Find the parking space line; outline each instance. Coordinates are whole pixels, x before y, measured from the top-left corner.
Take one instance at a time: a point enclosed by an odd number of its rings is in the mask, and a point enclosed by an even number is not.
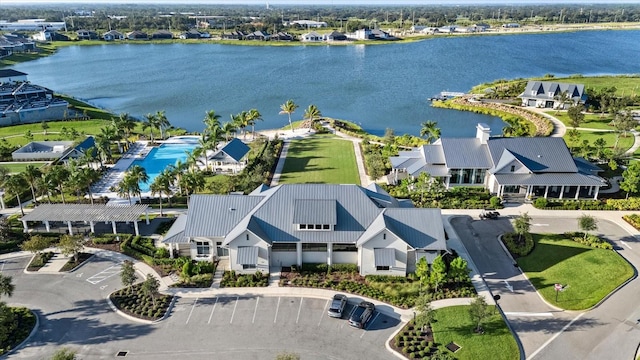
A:
[[[120,273],[121,271],[121,265],[114,265],[86,279],[86,281],[94,285],[99,283],[111,277]]]
[[[298,323],[303,301],[303,299],[302,297],[299,305],[299,308],[296,320],[296,324]]]
[[[320,324],[323,318],[325,317],[326,309],[330,301],[331,300],[327,300],[324,307],[320,317],[320,319],[317,326],[320,326]]]
[[[194,302],[193,303],[191,311],[190,311],[187,319],[185,323],[185,324],[189,324],[188,323],[193,312],[197,302],[199,298],[196,298]]]
[[[207,324],[210,324],[211,320],[217,304],[219,298],[217,296],[216,299],[214,303],[214,306],[212,308],[212,312],[211,310],[210,316],[208,320]]]
[[[380,314],[379,312],[376,312],[376,314],[372,321],[370,323],[369,321],[368,327],[369,327],[375,322],[377,318]],[[360,337],[361,338],[363,337],[366,332],[366,328],[362,328],[363,332]]]
[[[260,298],[258,297],[256,301],[256,306],[255,304],[254,312],[252,320],[252,325],[255,321],[255,319],[257,311],[259,300]]]
[[[276,323],[277,319],[278,311],[279,311],[280,299],[282,298],[278,297],[278,301],[276,310],[274,319],[274,323]]]
[[[239,299],[239,295],[237,298],[236,296],[236,302],[234,306],[234,307],[230,321],[230,325],[232,323],[235,313]]]

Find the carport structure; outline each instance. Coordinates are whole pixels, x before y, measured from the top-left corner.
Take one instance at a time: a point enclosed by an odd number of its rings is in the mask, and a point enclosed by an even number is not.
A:
[[[50,222],[66,222],[68,226],[68,233],[73,236],[72,222],[85,222],[90,224],[91,232],[95,234],[95,222],[111,222],[114,235],[116,232],[116,222],[133,222],[136,236],[139,236],[138,222],[142,214],[146,214],[146,224],[149,224],[148,205],[137,204],[130,206],[114,206],[100,205],[78,204],[41,204],[21,218],[25,232],[29,232],[28,222],[43,222],[47,231],[50,232]]]

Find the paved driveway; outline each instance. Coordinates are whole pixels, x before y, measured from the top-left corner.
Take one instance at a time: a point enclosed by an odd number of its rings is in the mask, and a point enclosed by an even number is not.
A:
[[[27,306],[38,313],[40,326],[36,334],[22,349],[11,355],[9,359],[48,359],[60,346],[69,346],[77,350],[82,359],[97,359],[114,358],[118,352],[126,353],[126,358],[150,359],[174,359],[179,356],[191,359],[274,359],[279,352],[288,351],[300,353],[304,359],[388,359],[392,357],[383,344],[400,325],[400,320],[378,313],[366,330],[351,328],[345,319],[333,319],[326,316],[329,299],[290,297],[240,297],[178,298],[168,318],[156,324],[144,324],[125,319],[112,311],[105,300],[109,293],[120,287],[119,259],[95,258],[76,272],[68,274],[26,274],[22,273],[29,257],[0,260],[0,268],[4,274],[13,277],[16,290],[12,298],[7,299],[10,304]],[[359,299],[352,297],[347,308],[348,312]]]
[[[469,216],[452,219],[452,224],[479,269],[492,292],[501,296],[499,303],[523,345],[527,359],[632,359],[640,340],[640,304],[635,300],[640,299],[640,281],[636,279],[614,294],[596,309],[584,313],[558,310],[551,307],[541,300],[531,285],[514,265],[499,244],[497,238],[499,234],[513,230],[508,218],[503,217],[497,220],[473,220]],[[601,219],[598,224],[598,233],[613,242],[620,253],[634,264],[640,264],[640,243],[617,225]],[[559,233],[578,230],[576,218],[566,217],[532,216],[532,232],[543,233]]]

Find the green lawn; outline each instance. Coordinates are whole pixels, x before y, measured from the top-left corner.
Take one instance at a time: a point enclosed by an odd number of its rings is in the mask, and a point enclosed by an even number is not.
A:
[[[359,175],[352,141],[343,140],[330,136],[323,136],[317,135],[312,137],[291,142],[280,181],[282,183],[323,183],[346,184],[360,184]]]
[[[517,259],[519,265],[542,296],[550,303],[561,308],[569,310],[584,310],[593,306],[626,280],[633,276],[633,268],[616,252],[609,250],[591,248],[564,238],[562,234],[533,234],[536,245],[533,251],[528,256]],[[565,291],[558,294],[558,302],[555,298],[556,294],[554,287],[555,282],[569,286]]]
[[[0,163],[0,167],[6,168],[12,173],[18,173],[23,172],[25,168],[29,165],[32,165],[38,168],[42,167],[47,163],[45,162],[32,162],[30,163],[14,163],[8,164],[4,163]]]
[[[599,114],[585,114],[584,121],[580,124],[579,128],[589,128],[601,130],[615,130],[615,128],[610,124],[613,118],[608,114],[603,117]],[[557,112],[555,111],[546,111],[546,113],[557,118],[562,121],[563,124],[570,128],[571,126],[569,117],[566,111]]]
[[[598,138],[602,138],[606,141],[607,147],[612,149],[615,143],[616,139],[616,133],[612,132],[594,131],[585,131],[579,130],[580,136],[579,140],[578,145],[582,144],[583,140],[588,140],[590,145],[593,146],[593,144]],[[621,135],[618,142],[618,148],[626,151],[626,150],[630,149],[634,142],[634,137],[628,132],[626,137]],[[577,146],[571,140],[568,135],[565,134],[564,138],[566,143],[570,148]]]
[[[499,313],[495,313],[483,326],[485,333],[481,335],[473,332],[475,325],[472,321],[468,311],[469,306],[454,306],[435,310],[436,321],[432,324],[435,342],[443,346],[452,341],[461,347],[454,355],[456,359],[463,360],[468,359],[473,360],[478,359],[511,360],[519,358],[519,349],[513,336]]]

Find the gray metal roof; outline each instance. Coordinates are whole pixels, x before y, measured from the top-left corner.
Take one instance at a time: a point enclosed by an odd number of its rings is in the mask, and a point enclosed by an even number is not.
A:
[[[374,251],[375,266],[387,266],[391,267],[395,266],[396,261],[395,254],[395,249],[391,248],[375,248]]]
[[[601,178],[593,175],[588,175],[580,173],[553,173],[531,174],[521,174],[509,173],[507,174],[495,174],[496,181],[501,185],[523,185],[546,186],[604,186],[606,185]]]
[[[338,242],[355,243],[362,233],[370,224],[380,211],[379,205],[367,196],[366,190],[356,185],[312,184],[291,184],[277,186],[268,198],[253,215],[269,238],[273,241],[294,242],[299,241],[303,242],[316,243]],[[295,201],[299,199],[318,200],[335,199],[337,221],[333,231],[313,231],[297,230],[294,220]]]
[[[189,209],[189,214],[185,229],[185,236],[192,237],[224,237],[228,233],[251,211],[265,198],[261,196],[224,195],[192,195],[190,200]]]
[[[414,209],[406,208],[389,208],[384,211],[385,221],[389,229],[414,249],[418,249],[437,250],[446,249],[446,244],[441,214],[440,209],[428,208],[418,208]]]
[[[584,92],[584,85],[582,84],[561,83],[542,81],[528,81],[524,91],[519,97],[524,98],[533,98],[538,99],[553,100],[563,92],[566,91],[574,102],[586,100],[586,95]]]
[[[242,265],[253,265],[257,264],[259,248],[255,246],[244,246],[242,247],[238,247],[237,254],[237,264]]]
[[[106,221],[126,222],[139,220],[140,216],[146,213],[148,205],[137,204],[130,206],[112,206],[100,205],[78,204],[41,204],[33,209],[30,213],[21,218],[26,221],[93,221],[95,222]]]
[[[440,255],[441,254],[437,251],[417,251],[416,254],[416,262],[418,262],[421,258],[425,258],[428,264],[433,264],[433,262],[438,255]]]
[[[167,232],[162,241],[163,243],[180,244],[184,244],[190,242],[188,237],[184,236],[184,230],[186,225],[187,217],[189,217],[185,214],[180,214]]]
[[[444,165],[425,165],[414,171],[408,173],[415,177],[419,176],[422,172],[426,172],[433,177],[445,177],[449,175],[449,169]]]
[[[571,155],[563,139],[558,137],[501,137],[488,139],[488,147],[494,164],[498,164],[501,157],[505,149],[507,150],[530,170],[536,173],[573,173],[577,172],[577,168]]]
[[[334,225],[337,223],[336,206],[336,200],[328,199],[297,199],[294,201],[293,224],[325,224]]]
[[[421,147],[421,152],[426,162],[430,164],[445,164],[445,158],[443,148],[440,144],[436,145],[425,145]]]
[[[481,144],[479,139],[475,138],[442,138],[441,141],[447,167],[450,169],[458,169],[481,168],[488,169],[492,167],[493,165],[485,144]]]

